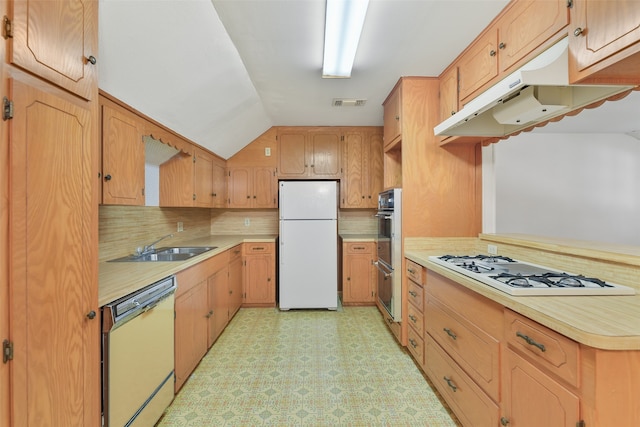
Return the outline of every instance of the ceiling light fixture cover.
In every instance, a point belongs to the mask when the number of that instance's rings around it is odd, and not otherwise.
[[[370,0],[327,0],[325,23],[325,40],[324,45],[323,78],[350,78],[354,60],[368,6]]]

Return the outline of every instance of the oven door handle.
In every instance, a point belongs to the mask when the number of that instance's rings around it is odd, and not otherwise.
[[[379,213],[374,215],[376,217],[386,219],[392,219],[392,216],[387,214],[381,213]]]
[[[390,272],[385,271],[384,265],[377,261],[372,261],[372,264],[376,266],[377,269],[383,273],[385,278],[390,277],[391,277],[393,273],[392,271]]]

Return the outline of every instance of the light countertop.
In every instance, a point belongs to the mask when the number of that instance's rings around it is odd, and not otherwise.
[[[98,301],[100,307],[155,282],[223,252],[239,244],[246,242],[275,242],[277,236],[273,235],[218,235],[216,236],[208,236],[181,243],[180,246],[217,246],[217,248],[184,261],[158,262],[100,262],[99,267],[99,286]]]
[[[341,239],[342,238],[343,242],[372,242],[376,241],[377,235],[375,234],[340,234]]]
[[[578,248],[570,243],[561,246],[558,241],[551,242],[547,239],[532,239],[531,256],[539,258],[533,260],[542,265],[570,254],[575,258],[576,265],[582,266],[583,263],[596,264],[604,258],[609,258],[611,263],[609,270],[601,270],[606,273],[617,274],[626,280],[624,284],[636,288],[636,296],[512,296],[432,262],[427,258],[432,255],[443,255],[442,250],[438,253],[434,249],[437,245],[421,247],[415,245],[405,251],[405,257],[465,287],[562,334],[580,343],[596,348],[612,350],[640,350],[640,284],[638,280],[640,273],[634,266],[639,260],[631,253],[616,254],[608,251],[604,254],[584,248]],[[506,238],[482,235],[476,248],[486,247],[486,242],[509,243],[514,247],[500,247],[501,253],[510,256],[509,250],[520,250],[514,258],[526,261],[533,261],[522,258],[528,254],[523,248],[528,246],[528,237],[517,236]],[[620,265],[624,258],[625,265]]]

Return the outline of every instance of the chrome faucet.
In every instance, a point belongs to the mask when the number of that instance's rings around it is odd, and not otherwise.
[[[155,249],[155,245],[161,241],[168,238],[172,238],[174,234],[169,234],[160,238],[152,243],[148,245],[144,245],[144,247],[143,248],[139,247],[136,248],[136,252],[137,256],[140,256],[145,255],[154,251]]]

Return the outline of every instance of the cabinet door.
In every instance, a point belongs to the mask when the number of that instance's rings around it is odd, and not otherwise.
[[[248,168],[228,168],[228,192],[229,208],[247,208],[251,207],[251,197],[252,189],[251,185],[252,181],[252,171]]]
[[[14,106],[14,117],[8,122],[10,138],[9,214],[11,235],[9,245],[9,318],[14,346],[14,358],[11,362],[12,419],[15,426],[38,426],[42,424],[72,426],[100,425],[99,393],[100,371],[100,319],[94,315],[98,311],[97,280],[97,151],[98,133],[91,121],[93,114],[83,103],[73,104],[52,93],[46,93],[17,81],[9,80]]]
[[[88,100],[95,96],[95,89],[97,85],[97,67],[87,59],[97,57],[98,39],[98,2],[94,0],[62,0],[52,1],[30,0],[17,0],[12,2],[13,10],[13,37],[8,39],[12,47],[7,50],[10,62]]]
[[[275,285],[273,272],[275,264],[274,255],[250,255],[245,257],[243,278],[244,284],[244,302],[247,304],[266,305],[275,306]]]
[[[165,207],[189,207],[194,205],[194,165],[193,156],[182,151],[160,166],[160,206]]]
[[[343,301],[345,304],[350,303],[358,303],[373,302],[373,297],[371,287],[371,255],[350,255],[346,257],[345,264],[343,291]]]
[[[279,176],[285,178],[306,177],[308,173],[308,160],[306,154],[306,130],[289,131],[278,133],[279,149],[279,163],[278,172]]]
[[[252,174],[253,180],[253,185],[252,208],[273,208],[277,207],[277,181],[274,168],[262,167],[255,167]]]
[[[369,143],[369,148],[368,169],[367,173],[369,182],[367,193],[368,208],[375,209],[378,207],[378,194],[384,189],[384,180],[383,141],[382,128],[372,132],[368,137]]]
[[[213,207],[213,158],[210,154],[200,149],[195,150],[194,165],[194,205],[200,207]]]
[[[571,15],[571,24],[569,32],[570,53],[569,57],[571,80],[573,82],[589,76],[588,69],[592,67],[597,70],[618,60],[625,58],[632,54],[636,56],[640,49],[640,2],[633,0],[602,1],[592,0],[575,0]],[[615,73],[625,77],[632,76],[638,79],[637,65],[639,61],[635,60],[635,66]]]
[[[458,111],[458,66],[454,65],[445,72],[440,78],[440,121],[444,121],[453,115]]]
[[[126,205],[145,205],[144,193],[145,177],[145,146],[143,140],[143,126],[139,119],[124,111],[116,109],[108,105],[102,105],[102,140],[103,204]]]
[[[242,304],[242,265],[241,246],[239,245],[229,250],[231,251],[229,267],[229,300],[228,319],[230,320],[235,314]]]
[[[497,30],[491,30],[473,43],[463,55],[459,58],[459,96],[461,104],[466,102],[470,96],[475,94],[476,91],[489,82],[498,75]]]
[[[498,42],[500,73],[509,73],[516,70],[515,65],[520,65],[520,61],[567,26],[569,22],[569,11],[566,0],[547,0],[542,2],[524,1],[513,2],[512,6],[498,23],[499,44]]]
[[[209,310],[207,314],[208,318],[208,348],[212,345],[222,332],[226,326],[229,320],[228,308],[229,304],[229,273],[228,266],[211,275],[208,279],[208,292]]]
[[[224,166],[214,162],[213,167],[213,208],[222,208],[226,207],[227,203],[227,175]]]
[[[551,378],[511,350],[506,349],[503,395],[503,418],[509,422],[508,426],[521,427],[558,426],[573,427],[580,419],[580,405],[579,398],[565,387]]]
[[[208,289],[206,280],[199,283],[186,293],[175,299],[175,362],[175,372],[176,378],[175,391],[179,390],[207,351],[207,320],[208,306],[207,293]]]
[[[368,167],[367,168],[369,150],[363,132],[351,130],[345,132],[345,140],[343,148],[344,152],[344,176],[341,182],[342,186],[341,203],[341,208],[364,208],[368,206],[368,178],[366,174]]]
[[[310,170],[311,176],[319,178],[340,178],[340,146],[341,132],[338,128],[324,131],[313,131],[309,132],[309,146],[311,166]]]
[[[384,135],[383,139],[385,147],[401,136],[402,111],[401,104],[401,86],[399,85],[391,92],[384,104]]]

